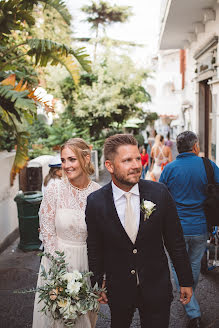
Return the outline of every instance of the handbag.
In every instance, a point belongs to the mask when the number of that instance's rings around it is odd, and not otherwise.
[[[203,203],[204,210],[206,217],[208,228],[210,232],[213,226],[219,226],[219,184],[215,183],[214,175],[214,171],[210,161],[208,158],[202,157],[203,162],[205,167],[208,183],[206,189],[206,198],[204,202]]]

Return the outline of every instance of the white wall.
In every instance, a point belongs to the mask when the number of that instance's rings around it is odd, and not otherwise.
[[[146,89],[148,88],[149,94],[152,90],[152,103],[149,103],[148,105],[152,111],[156,111],[160,115],[173,115],[177,117],[181,111],[181,84],[180,63],[180,59],[179,50],[172,50],[170,51],[160,51],[157,57],[157,63],[154,62],[154,71],[152,74],[152,78],[148,79]]]
[[[14,184],[11,188],[10,183],[10,171],[12,167],[15,155],[15,152],[10,152],[4,151],[0,153],[0,165],[1,169],[0,174],[0,182],[1,180],[0,187],[0,246],[4,242],[7,237],[18,227],[17,206],[14,198],[17,194],[19,190],[18,174],[16,177],[14,183]],[[43,174],[43,179],[49,170],[48,164],[52,157],[52,156],[48,155],[44,155],[46,156],[41,156],[35,159],[30,161],[30,163],[35,162],[42,164]]]
[[[17,208],[14,198],[18,191],[18,175],[15,179],[13,187],[10,186],[10,170],[11,170],[15,155],[15,152],[10,152],[4,151],[0,153],[0,169],[1,167],[0,176],[0,182],[1,180],[0,187],[0,244],[3,243],[7,236],[11,233],[18,227]]]
[[[199,133],[198,129],[199,123],[199,104],[198,87],[198,83],[195,78],[196,76],[195,71],[196,67],[194,58],[194,54],[199,50],[203,48],[208,41],[215,36],[219,36],[219,4],[216,9],[216,19],[213,21],[208,21],[205,25],[205,31],[201,33],[197,34],[197,40],[191,43],[187,50],[186,69],[186,83],[185,88],[184,99],[189,100],[193,104],[193,108],[191,113],[192,121],[192,128],[195,132]],[[218,45],[217,54],[217,61],[218,67],[217,72],[217,76],[214,83],[211,86],[212,95],[217,101],[215,106],[217,126],[216,131],[217,131],[216,138],[216,162],[219,166],[219,47]]]

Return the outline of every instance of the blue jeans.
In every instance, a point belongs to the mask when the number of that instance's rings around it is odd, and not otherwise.
[[[189,257],[193,275],[194,282],[193,289],[193,294],[191,300],[185,307],[186,312],[189,318],[191,319],[202,316],[201,315],[200,308],[198,303],[195,297],[195,289],[198,283],[201,266],[201,260],[203,256],[206,249],[208,234],[206,233],[207,234],[188,236],[184,236],[186,245],[186,247]],[[179,285],[176,273],[172,263],[171,262],[171,266],[173,274],[177,289],[179,290]]]
[[[145,179],[146,174],[148,170],[148,166],[144,167],[146,168],[142,167],[142,171],[141,178],[144,179]]]

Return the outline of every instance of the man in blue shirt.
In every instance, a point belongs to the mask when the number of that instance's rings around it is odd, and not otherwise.
[[[208,238],[206,219],[203,208],[203,202],[206,198],[205,190],[208,182],[203,161],[198,155],[200,150],[197,136],[192,131],[185,131],[178,135],[176,141],[179,154],[176,159],[176,160],[168,164],[162,172],[159,182],[166,184],[170,192],[176,203],[178,214],[180,219],[184,234],[185,241],[191,264],[194,281],[193,291],[195,290],[199,277],[202,257],[206,248],[207,236]],[[191,302],[184,307],[190,320],[188,326],[190,328],[198,328],[202,327],[201,322],[201,314],[199,305],[193,292]],[[215,163],[211,161],[214,172],[215,182],[219,184],[219,169]],[[172,266],[174,277],[178,287],[178,281],[175,271]]]

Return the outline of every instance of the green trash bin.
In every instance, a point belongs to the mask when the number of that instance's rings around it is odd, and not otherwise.
[[[39,218],[38,214],[40,205],[43,197],[41,191],[30,191],[26,192],[18,193],[14,199],[17,204],[19,225],[20,241],[18,247],[24,251],[38,250],[42,242],[39,240],[39,230],[38,232],[39,224]]]

